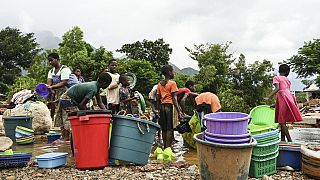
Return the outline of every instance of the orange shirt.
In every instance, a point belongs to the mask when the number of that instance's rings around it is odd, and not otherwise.
[[[210,105],[211,107],[212,112],[214,112],[218,111],[221,107],[219,99],[215,94],[208,92],[204,92],[206,93],[202,93],[198,95],[195,99],[197,105],[199,105],[203,103]]]
[[[172,95],[172,93],[174,93],[178,91],[178,88],[175,82],[171,80],[168,80],[168,81],[164,86],[159,83],[157,89],[157,94],[159,94],[161,98],[161,104],[170,103],[168,104],[173,104]]]

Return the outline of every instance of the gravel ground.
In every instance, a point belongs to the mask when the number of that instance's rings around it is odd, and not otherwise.
[[[29,163],[27,167],[22,168],[8,169],[4,170],[0,170],[0,179],[9,180],[21,179],[26,180],[31,180],[41,179],[54,180],[75,179],[82,179],[86,180],[95,179],[110,179],[133,180],[151,179],[164,180],[168,180],[172,179],[177,180],[187,180],[200,179],[199,170],[196,165],[187,164],[183,162],[172,163],[168,164],[162,164],[155,161],[150,161],[152,162],[144,166],[112,166],[99,170],[79,170],[71,166],[67,166],[54,169],[40,169],[37,167],[35,162]],[[270,176],[265,176],[260,179],[267,180],[309,180],[311,179],[302,174],[302,172],[280,171],[278,169],[277,174]],[[249,180],[257,180],[254,178],[249,178]]]
[[[68,179],[113,179],[129,180],[152,179],[166,180],[171,179],[186,179],[184,180],[193,179],[199,179],[199,173],[198,169],[196,165],[189,165],[183,162],[179,163],[169,164],[161,164],[154,161],[144,166],[118,166],[106,167],[100,170],[78,170],[73,167],[68,166],[55,169],[38,169],[35,165],[35,163],[30,163],[27,167],[21,168],[12,169],[4,170],[0,170],[0,175],[1,179],[11,180],[18,179],[28,180],[31,179],[33,180],[38,179],[57,179],[61,180]]]

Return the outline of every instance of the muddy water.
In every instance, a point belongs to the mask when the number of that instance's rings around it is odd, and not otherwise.
[[[69,154],[67,160],[67,164],[70,166],[74,166],[74,159],[72,156],[70,145],[65,143],[59,144],[48,143],[44,137],[36,138],[36,142],[32,145],[14,145],[12,150],[19,151],[27,151],[32,152],[33,156],[32,158],[35,159],[35,156],[49,152],[66,152]],[[175,161],[185,161],[190,164],[198,164],[197,151],[193,149],[188,148],[183,145],[183,141],[182,137],[179,133],[175,133],[175,138],[178,142],[173,145],[173,150],[177,157]],[[295,128],[289,131],[291,135],[293,140],[297,142],[308,143],[320,143],[320,128]],[[151,148],[155,150],[155,147]]]
[[[52,152],[68,152],[67,163],[69,166],[73,166],[74,164],[74,159],[73,159],[71,150],[70,145],[65,143],[61,144],[58,144],[48,143],[46,139],[36,138],[36,142],[34,144],[30,145],[16,145],[16,144],[11,148],[15,151],[32,152],[32,159],[34,160],[36,156],[47,153]]]
[[[68,153],[67,164],[69,166],[75,166],[75,162],[73,157],[72,156],[72,152],[70,146],[70,144],[62,143],[60,144],[48,143],[45,137],[41,136],[36,138],[36,142],[34,144],[30,145],[17,145],[15,144],[12,149],[16,151],[32,152],[32,159],[34,160],[36,155],[37,156],[45,153],[52,152],[66,152]],[[182,136],[178,133],[175,133],[175,137],[178,142],[174,144],[173,149],[174,152],[177,156],[176,161],[185,161],[190,164],[198,164],[197,154],[196,150],[184,147],[183,142]],[[156,147],[155,146],[151,149],[155,149]]]

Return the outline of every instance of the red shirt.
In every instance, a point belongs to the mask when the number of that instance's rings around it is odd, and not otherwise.
[[[183,97],[186,93],[188,96],[191,92],[190,89],[186,88],[179,88],[179,89],[176,93],[178,102],[180,102]]]

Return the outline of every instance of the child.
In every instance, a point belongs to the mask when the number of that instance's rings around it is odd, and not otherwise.
[[[273,85],[276,87],[266,99],[270,99],[277,92],[277,96],[275,108],[276,112],[275,117],[275,121],[279,123],[280,124],[281,132],[281,141],[285,141],[285,137],[290,142],[292,142],[288,129],[286,125],[286,122],[297,122],[302,121],[302,117],[299,110],[295,97],[291,94],[290,89],[291,83],[289,79],[286,77],[288,76],[290,71],[290,67],[285,64],[283,64],[279,66],[279,76],[275,76],[273,79]]]
[[[99,94],[99,92],[100,88],[104,89],[108,87],[112,81],[111,77],[108,73],[104,72],[99,75],[97,81],[93,81],[85,83],[78,84],[74,86],[67,90],[67,92],[62,95],[60,99],[60,103],[63,108],[68,112],[76,111],[81,110],[85,110],[86,108],[86,104],[95,96],[98,104],[101,109],[106,109],[103,103]]]
[[[161,127],[164,146],[164,148],[171,147],[173,140],[173,104],[178,111],[179,119],[183,116],[182,115],[181,109],[177,101],[176,94],[175,94],[178,90],[177,86],[175,82],[170,79],[174,79],[174,74],[173,69],[171,65],[166,65],[162,67],[162,73],[165,77],[165,79],[160,81],[157,88],[157,96],[158,108],[160,105],[160,119],[159,123]],[[160,103],[160,99],[161,101],[161,106]]]
[[[184,113],[185,111],[185,102],[188,97],[195,97],[199,95],[196,93],[194,93],[195,89],[194,87],[195,83],[192,81],[187,81],[184,88],[178,88],[180,89],[176,92],[177,100],[179,104],[183,111]]]
[[[136,99],[136,97],[131,97],[131,93],[129,87],[128,76],[126,74],[122,74],[121,76],[120,74],[119,80],[121,84],[121,86],[119,90],[120,102],[120,110],[122,110],[126,111],[127,114],[132,114],[131,105],[130,101],[134,99]]]
[[[114,59],[109,60],[108,71],[107,73],[111,76],[112,80],[111,84],[109,86],[106,90],[103,91],[103,94],[100,95],[103,96],[103,100],[106,105],[107,105],[109,110],[111,110],[113,114],[116,114],[119,110],[120,105],[119,88],[120,88],[119,83],[119,79],[120,75],[117,72],[117,67],[118,65],[116,60]]]
[[[85,81],[82,75],[81,76],[81,72],[80,68],[75,68],[75,70],[73,72],[77,78],[79,83],[84,83]]]

